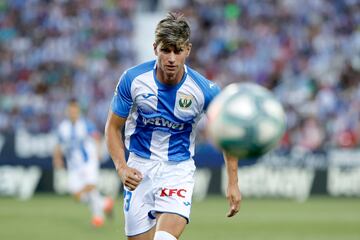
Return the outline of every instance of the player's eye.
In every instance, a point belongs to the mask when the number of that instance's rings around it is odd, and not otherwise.
[[[177,54],[179,54],[183,52],[185,50],[182,48],[178,49],[175,49],[174,53]]]
[[[166,48],[162,48],[161,51],[162,52],[166,53],[170,53],[171,52],[170,49]]]

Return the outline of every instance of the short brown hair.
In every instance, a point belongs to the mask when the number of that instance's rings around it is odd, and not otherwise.
[[[155,42],[157,45],[162,44],[166,47],[173,46],[176,48],[180,48],[181,46],[189,44],[190,40],[190,28],[183,14],[170,12],[167,17],[161,20],[158,24],[155,31]]]

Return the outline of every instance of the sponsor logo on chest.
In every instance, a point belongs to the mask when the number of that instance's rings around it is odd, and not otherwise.
[[[176,130],[183,130],[185,125],[184,123],[179,123],[173,122],[161,117],[149,118],[142,117],[144,118],[142,118],[144,125],[148,125],[146,124],[162,127],[164,127]]]

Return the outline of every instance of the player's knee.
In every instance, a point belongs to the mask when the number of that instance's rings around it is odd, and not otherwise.
[[[156,231],[155,233],[154,240],[176,240],[178,239],[169,233],[165,231]]]

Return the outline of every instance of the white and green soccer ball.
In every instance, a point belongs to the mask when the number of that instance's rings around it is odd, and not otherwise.
[[[275,147],[284,133],[286,125],[285,114],[282,105],[269,90],[259,85],[252,83],[236,83],[228,86],[211,102],[208,111],[208,119],[207,130],[210,140],[218,147],[241,159],[259,157]]]

